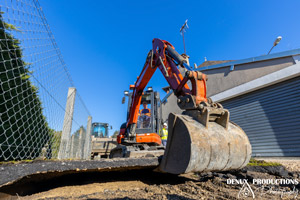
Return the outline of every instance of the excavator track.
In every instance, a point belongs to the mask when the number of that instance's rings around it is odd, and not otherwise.
[[[150,146],[146,145],[146,149],[144,144],[141,149],[141,145],[135,145],[131,146],[121,145],[119,144],[116,148],[112,149],[110,153],[110,158],[136,158],[155,157],[159,157],[163,155],[165,151],[163,146]]]

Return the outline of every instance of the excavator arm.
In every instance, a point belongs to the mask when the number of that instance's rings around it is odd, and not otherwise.
[[[155,71],[158,67],[177,97],[177,104],[183,110],[182,114],[170,113],[168,119],[168,136],[166,148],[158,169],[161,171],[176,174],[192,172],[212,171],[221,170],[238,169],[244,167],[250,159],[251,155],[251,146],[247,136],[241,128],[233,123],[229,122],[229,111],[223,108],[221,104],[215,103],[209,98],[206,97],[206,83],[207,79],[206,75],[198,71],[193,71],[190,67],[186,58],[176,52],[174,47],[169,42],[155,38],[152,42],[152,50],[148,53],[147,58],[141,73],[137,79],[136,84],[130,86],[133,91],[129,112],[129,116],[125,127],[120,132],[118,136],[118,143],[127,144],[136,140],[136,127],[139,109],[143,92]],[[185,71],[184,77],[179,71]],[[190,81],[191,89],[186,82]]]
[[[184,96],[189,95],[195,99],[198,106],[202,101],[207,102],[206,93],[206,76],[200,72],[196,72],[191,69],[184,58],[176,52],[174,47],[167,41],[158,39],[154,39],[152,42],[153,48],[149,52],[145,63],[141,73],[138,77],[135,85],[131,85],[131,89],[133,89],[133,92],[129,115],[127,123],[126,131],[128,134],[127,136],[131,137],[135,135],[135,131],[141,99],[144,90],[157,68],[159,69],[169,84],[171,88],[177,96]],[[178,68],[179,67],[184,68],[189,71],[187,71],[185,77],[182,76]],[[187,80],[191,80],[192,86],[191,90],[187,84]]]

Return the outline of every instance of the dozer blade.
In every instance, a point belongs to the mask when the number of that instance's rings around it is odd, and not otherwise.
[[[189,116],[185,115],[170,113],[168,120],[169,130],[166,149],[158,170],[163,172],[175,174],[180,174],[192,172],[217,171],[224,171],[232,169],[239,169],[247,165],[251,156],[251,146],[247,136],[239,126],[229,122],[227,129],[215,122],[208,122],[206,126]]]

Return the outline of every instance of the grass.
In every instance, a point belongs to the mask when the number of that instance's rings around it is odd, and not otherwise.
[[[46,161],[44,162],[49,161],[47,162],[52,161],[63,161],[61,162],[66,161],[76,161],[79,159],[75,159],[73,158],[60,160],[56,158],[46,159],[42,159],[36,158],[38,159],[30,160],[17,160],[13,161],[15,160],[9,161],[0,161],[0,165],[5,164],[16,164],[25,163],[29,163],[37,161]]]
[[[252,157],[247,165],[248,166],[283,166],[279,163],[275,162],[267,162],[263,160],[257,160],[253,158]]]
[[[2,161],[1,160],[0,165],[5,164],[14,164],[25,163],[29,163],[33,161],[34,160],[19,160],[15,161]]]

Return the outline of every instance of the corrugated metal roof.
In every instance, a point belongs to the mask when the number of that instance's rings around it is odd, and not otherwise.
[[[248,63],[261,61],[273,59],[290,56],[296,55],[300,54],[300,49],[293,49],[295,50],[291,50],[277,53],[266,55],[254,57],[249,58],[245,59],[237,60],[235,61],[218,64],[207,66],[201,67],[194,70],[199,71],[200,71],[213,69],[225,67],[238,65]]]
[[[201,64],[196,68],[199,68],[209,66],[218,64],[230,62],[235,61],[233,60],[221,60],[217,61],[206,61]]]

